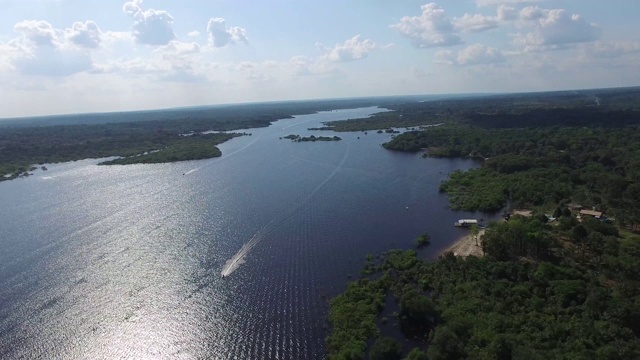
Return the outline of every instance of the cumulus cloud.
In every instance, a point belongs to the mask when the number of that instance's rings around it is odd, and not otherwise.
[[[514,7],[513,7],[503,4],[504,5],[500,5],[497,9],[497,16],[498,20],[503,21],[509,21],[516,20],[518,17],[518,10]]]
[[[54,28],[50,23],[40,20],[28,20],[17,23],[13,29],[20,35],[7,44],[13,49],[10,61],[13,67],[22,73],[28,75],[66,76],[91,69],[92,65],[92,60],[88,52],[83,49],[99,46],[99,30],[94,22],[76,23],[71,28],[63,30]],[[98,39],[86,33],[98,34]]]
[[[425,5],[421,6],[422,14],[419,16],[405,16],[401,18],[400,22],[391,26],[403,36],[409,39],[413,45],[419,48],[446,47],[460,44],[463,42],[456,32],[454,24],[446,15],[445,10],[433,2]]]
[[[546,17],[549,11],[548,9],[544,9],[536,6],[530,6],[523,8],[520,12],[520,19],[528,21],[541,19],[545,17]]]
[[[507,4],[522,4],[533,3],[547,1],[549,0],[476,0],[476,3],[478,7],[496,6]]]
[[[71,28],[65,30],[65,38],[77,46],[83,48],[96,48],[100,46],[102,33],[97,24],[93,21],[88,21],[84,22],[74,22]]]
[[[460,66],[487,65],[492,64],[500,64],[506,62],[506,58],[500,50],[480,44],[474,44],[463,49],[457,52],[450,50],[441,50],[436,53],[436,63]]]
[[[498,26],[498,22],[496,17],[486,16],[479,14],[466,14],[459,18],[455,18],[454,23],[456,28],[464,32],[469,32],[474,33],[481,32],[497,28]]]
[[[522,20],[531,22],[535,28],[535,31],[524,34],[519,34],[515,37],[514,42],[524,48],[525,51],[531,51],[564,48],[572,44],[590,42],[596,41],[601,36],[601,30],[596,24],[585,21],[580,15],[574,14],[569,14],[565,9],[542,9],[535,7],[527,7],[521,11],[520,16]]]
[[[59,38],[60,30],[55,29],[50,23],[40,20],[26,20],[17,23],[14,27],[14,31],[22,35],[22,39],[36,46],[50,46],[54,47],[60,44]]]
[[[144,11],[141,7],[143,0],[134,0],[124,4],[123,11],[135,20],[133,25],[132,32],[135,41],[141,44],[154,45],[164,45],[168,43],[176,37],[172,27],[173,21],[173,17],[167,11],[150,9]]]
[[[14,70],[13,60],[18,53],[18,49],[14,46],[13,46],[0,42],[0,72]]]
[[[247,33],[245,29],[240,27],[227,27],[225,18],[211,18],[208,22],[207,27],[207,31],[209,38],[209,42],[215,47],[223,47],[230,44],[234,44],[239,42],[248,43]]]
[[[332,48],[327,48],[320,44],[315,45],[326,52],[325,58],[331,61],[337,62],[358,60],[367,57],[370,52],[379,48],[378,44],[369,39],[361,39],[361,35],[357,35],[341,44],[337,44]]]

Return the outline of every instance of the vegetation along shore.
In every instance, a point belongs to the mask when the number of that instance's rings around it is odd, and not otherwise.
[[[473,233],[456,242],[436,261],[423,260],[415,250],[391,250],[378,256],[368,256],[361,278],[349,284],[344,292],[332,300],[329,318],[333,328],[326,345],[330,359],[640,359],[640,238],[638,226],[640,220],[640,88],[542,94],[532,94],[443,101],[408,110],[422,115],[419,123],[444,123],[423,131],[408,131],[387,142],[384,147],[393,151],[414,152],[433,157],[470,157],[481,162],[478,168],[452,174],[439,188],[450,197],[451,208],[494,212],[515,207],[530,209],[521,215],[505,214],[507,220],[489,223],[484,232],[478,231],[478,247]],[[394,114],[398,119],[410,117],[398,108]],[[386,122],[383,127],[398,125]]]

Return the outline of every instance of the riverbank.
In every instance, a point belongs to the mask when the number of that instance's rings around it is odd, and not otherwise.
[[[485,229],[480,229],[479,231],[477,243],[479,245],[476,245],[476,241],[471,233],[461,236],[456,242],[442,252],[441,255],[451,251],[455,256],[465,257],[470,256],[475,256],[482,257],[484,254],[482,248],[479,244],[480,244],[480,238],[485,234]]]

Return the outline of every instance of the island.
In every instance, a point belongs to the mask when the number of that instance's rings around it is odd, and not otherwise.
[[[439,188],[449,196],[452,208],[496,213],[504,210],[504,218],[477,232],[472,244],[467,234],[465,246],[479,249],[454,254],[455,246],[446,251],[435,261],[421,260],[420,249],[396,250],[367,256],[360,278],[348,284],[344,292],[331,301],[329,318],[333,328],[327,342],[328,359],[384,358],[389,359],[471,359],[640,358],[640,246],[640,88],[626,88],[530,94],[500,95],[478,99],[459,99],[426,106],[424,121],[442,122],[441,126],[402,133],[383,145],[388,150],[422,154],[426,157],[468,158],[478,161],[477,168],[451,173]],[[414,241],[407,238],[407,249]]]
[[[166,147],[158,150],[115,159],[107,161],[101,162],[97,165],[116,165],[139,164],[164,163],[181,161],[206,159],[216,157],[220,157],[223,153],[215,146],[232,138],[249,134],[231,133],[223,133],[201,134],[196,133],[188,136],[183,136],[174,141],[170,142]]]
[[[243,129],[266,127],[278,120],[292,118],[294,114],[306,114],[329,110],[372,106],[371,99],[348,99],[344,100],[325,100],[235,105],[111,113],[82,114],[10,119],[0,119],[0,181],[9,180],[29,175],[35,164],[40,165],[93,158],[120,157],[102,164],[124,164],[168,162],[208,158],[221,155],[215,146],[238,135],[205,136],[188,140],[185,135],[199,134],[203,135],[209,132],[227,132]],[[386,104],[383,99],[379,104]]]
[[[293,141],[294,142],[305,142],[326,141],[338,141],[342,140],[341,138],[337,136],[329,137],[321,136],[317,136],[311,135],[307,137],[303,137],[299,135],[292,134],[282,137],[282,139],[288,139]]]

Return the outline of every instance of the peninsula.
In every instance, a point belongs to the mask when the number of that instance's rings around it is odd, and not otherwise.
[[[395,359],[640,358],[640,282],[636,279],[640,268],[640,152],[640,88],[629,88],[499,96],[448,101],[424,105],[422,122],[443,122],[441,126],[400,134],[383,145],[388,150],[419,153],[423,156],[478,159],[480,167],[471,170],[454,172],[439,188],[450,196],[451,208],[496,212],[509,206],[530,209],[499,222],[490,223],[477,240],[469,237],[451,247],[436,261],[421,260],[417,251],[392,250],[379,256],[371,255],[367,258],[361,278],[349,284],[344,292],[332,300],[329,318],[334,328],[327,340],[329,359],[362,358],[383,358],[389,354]],[[397,115],[419,110],[396,107]]]

